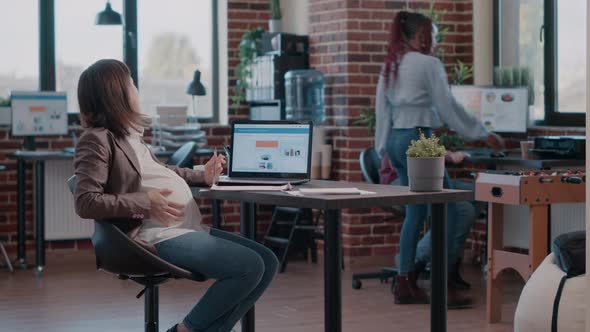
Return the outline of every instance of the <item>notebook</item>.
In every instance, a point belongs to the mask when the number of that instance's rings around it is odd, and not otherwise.
[[[263,121],[243,120],[232,123],[231,136],[231,153],[229,157],[229,170],[228,175],[219,178],[219,185],[258,185],[299,184],[310,180],[312,134],[312,121],[303,123],[287,121]]]

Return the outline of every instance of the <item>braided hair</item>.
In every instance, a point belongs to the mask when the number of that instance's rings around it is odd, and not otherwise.
[[[399,11],[395,17],[392,24],[391,29],[389,45],[385,60],[385,70],[384,72],[386,85],[389,85],[390,73],[393,72],[393,78],[397,80],[399,65],[404,54],[411,50],[414,50],[425,54],[429,53],[432,47],[432,39],[428,37],[424,44],[417,50],[411,47],[409,43],[422,28],[429,37],[432,33],[432,23],[431,19],[420,13],[412,13],[405,11]]]

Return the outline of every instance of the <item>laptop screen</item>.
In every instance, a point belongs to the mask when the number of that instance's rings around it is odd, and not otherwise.
[[[302,123],[263,121],[239,121],[232,124],[232,152],[230,158],[230,177],[257,177],[280,178],[309,178],[311,159],[311,145],[312,127],[311,123]]]

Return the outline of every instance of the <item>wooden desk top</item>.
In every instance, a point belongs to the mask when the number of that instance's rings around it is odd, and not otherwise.
[[[355,187],[361,190],[371,191],[377,193],[369,195],[327,195],[305,196],[296,196],[283,192],[246,192],[214,191],[204,188],[192,187],[193,195],[198,198],[205,198],[225,200],[234,200],[262,204],[328,210],[333,209],[381,207],[397,205],[442,203],[473,200],[474,196],[473,191],[457,190],[445,190],[441,192],[410,192],[408,187],[334,181],[313,180],[308,183],[299,186],[295,186],[295,190],[299,188],[338,188]]]

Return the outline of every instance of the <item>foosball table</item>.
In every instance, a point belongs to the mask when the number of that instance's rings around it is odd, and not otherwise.
[[[549,205],[560,203],[581,203],[585,201],[585,171],[572,170],[528,171],[497,171],[478,173],[475,186],[475,200],[489,202],[488,227],[487,309],[486,314],[488,322],[495,323],[501,321],[501,284],[499,278],[500,273],[505,269],[512,268],[526,281],[548,253],[549,237]],[[503,209],[505,204],[512,205],[528,206],[529,212],[528,224],[529,240],[529,247],[528,254],[516,253],[505,250],[503,243],[503,226],[504,222]]]

